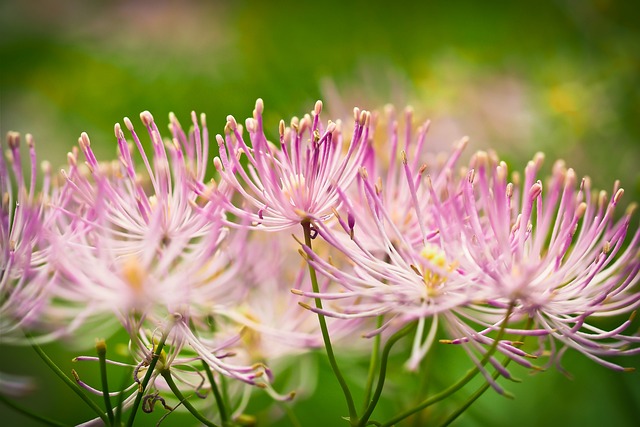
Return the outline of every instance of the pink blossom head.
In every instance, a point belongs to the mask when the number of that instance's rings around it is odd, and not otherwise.
[[[610,199],[605,192],[593,193],[588,177],[579,182],[573,169],[567,169],[562,161],[556,162],[549,180],[545,184],[537,177],[544,155],[538,154],[527,164],[522,181],[515,174],[513,182],[508,182],[507,165],[490,154],[480,152],[472,159],[471,168],[466,178],[460,180],[457,190],[435,208],[435,216],[438,220],[440,241],[447,253],[456,254],[462,272],[469,282],[480,286],[485,294],[483,298],[489,306],[503,309],[513,304],[515,317],[530,318],[541,340],[542,349],[550,348],[553,360],[557,361],[567,348],[573,348],[602,364],[617,369],[623,368],[606,360],[608,356],[640,353],[638,336],[622,334],[632,324],[626,320],[613,330],[602,330],[593,323],[596,318],[616,316],[632,312],[640,305],[640,294],[633,289],[639,280],[640,261],[639,254],[640,231],[625,241],[631,218],[632,208],[617,220],[613,214],[624,192],[616,182]]]
[[[228,116],[224,136],[216,135],[221,154],[214,162],[223,179],[239,193],[239,202],[228,207],[231,213],[249,221],[255,226],[272,230],[283,229],[299,224],[304,221],[325,221],[333,217],[333,210],[339,203],[339,189],[345,189],[351,184],[368,151],[369,112],[354,110],[355,127],[350,139],[343,134],[341,124],[330,122],[324,124],[320,119],[322,104],[319,100],[311,113],[300,118],[294,117],[288,126],[281,120],[279,127],[279,143],[275,144],[267,139],[263,126],[263,101],[258,99],[252,118],[247,119],[244,128],[232,116]],[[243,132],[246,127],[251,145],[246,144]]]
[[[0,333],[7,342],[15,338],[20,341],[23,329],[32,332],[44,326],[39,316],[49,303],[52,271],[47,259],[50,250],[47,243],[48,227],[56,213],[51,207],[51,203],[58,191],[52,189],[51,168],[48,162],[42,162],[43,181],[41,189],[36,189],[38,171],[35,144],[33,137],[27,133],[26,138],[28,153],[27,161],[23,162],[19,133],[8,132],[6,153],[4,144],[0,143],[0,189],[0,240],[2,244],[0,250]]]

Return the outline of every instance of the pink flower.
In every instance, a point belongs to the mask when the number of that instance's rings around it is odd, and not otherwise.
[[[246,126],[252,146],[245,143],[241,127],[231,115],[227,119],[225,138],[220,135],[216,137],[220,150],[220,157],[213,160],[223,179],[241,195],[242,203],[228,207],[230,213],[270,230],[282,229],[299,224],[304,220],[325,221],[333,216],[333,211],[339,204],[338,188],[347,188],[356,176],[358,169],[368,154],[367,146],[369,123],[369,113],[355,109],[355,127],[350,141],[346,141],[339,123],[322,124],[320,117],[322,103],[318,101],[311,115],[306,115],[301,119],[293,118],[288,128],[282,120],[279,127],[280,140],[278,146],[268,141],[263,128],[263,102],[258,98],[252,118],[247,119]],[[246,169],[242,164],[241,157],[244,153],[247,159]]]
[[[363,207],[370,217],[365,223],[373,224],[375,228],[353,227],[341,220],[345,235],[323,224],[318,225],[319,236],[345,256],[343,260],[327,259],[303,245],[308,261],[318,272],[339,284],[341,289],[331,292],[295,292],[301,295],[326,300],[328,308],[320,309],[303,304],[306,308],[324,315],[341,319],[352,319],[384,316],[384,326],[364,335],[369,337],[381,332],[392,325],[396,328],[416,320],[418,326],[409,363],[410,369],[415,369],[434,342],[439,323],[443,321],[446,327],[454,331],[469,330],[466,324],[473,311],[469,307],[478,296],[481,289],[467,282],[459,272],[455,260],[447,255],[437,243],[424,241],[416,246],[394,224],[389,213],[390,209],[363,170],[359,179],[369,206]],[[415,230],[406,231],[407,236],[415,236]],[[378,240],[378,245],[373,246],[366,243]],[[427,336],[423,337],[426,326],[430,328]]]
[[[127,143],[119,125],[114,126],[121,162],[107,165],[99,163],[92,150],[88,136],[83,133],[79,143],[87,161],[88,173],[80,171],[75,153],[69,155],[68,187],[73,191],[69,203],[61,208],[64,212],[58,223],[59,237],[52,242],[58,254],[52,261],[58,272],[60,282],[56,288],[57,305],[49,315],[65,326],[67,333],[82,337],[81,328],[92,328],[92,335],[99,329],[104,336],[120,326],[128,332],[138,359],[145,359],[150,351],[147,329],[154,330],[174,317],[166,351],[180,358],[185,350],[193,360],[203,360],[219,373],[253,385],[264,372],[263,366],[241,366],[225,360],[221,353],[226,344],[210,333],[209,317],[216,315],[217,310],[242,298],[246,291],[235,279],[241,260],[232,259],[224,241],[228,231],[223,225],[223,212],[219,203],[203,200],[197,195],[207,188],[203,182],[208,145],[204,115],[201,120],[202,136],[196,115],[192,113],[193,131],[185,135],[176,119],[171,115],[172,143],[164,143],[150,113],[144,112],[140,116],[152,141],[153,157],[148,157],[130,121],[124,119],[144,164],[143,173],[136,172],[133,159],[134,148]]]
[[[119,163],[99,163],[91,149],[89,137],[84,133],[78,142],[84,154],[91,179],[78,168],[76,154],[70,154],[70,169],[67,174],[79,204],[86,206],[88,210],[79,213],[89,220],[96,215],[96,207],[100,208],[100,214],[113,229],[123,231],[128,250],[137,245],[136,250],[143,254],[143,258],[151,257],[157,245],[175,238],[182,240],[195,240],[207,234],[210,227],[210,218],[220,214],[220,206],[214,203],[205,204],[204,209],[209,213],[209,217],[199,214],[203,207],[198,207],[198,194],[193,190],[206,191],[204,180],[209,145],[205,117],[201,116],[202,134],[195,113],[191,114],[193,129],[189,135],[185,133],[174,115],[170,115],[171,142],[164,142],[150,112],[143,112],[140,117],[147,130],[152,143],[153,155],[149,158],[130,120],[123,119],[135,142],[135,149],[127,142],[119,124],[115,124],[115,133],[118,141]],[[141,174],[136,171],[135,150],[139,153],[145,171]]]
[[[325,309],[307,308],[325,315],[342,319],[358,319],[384,316],[385,322],[381,328],[365,335],[372,336],[392,325],[398,327],[416,320],[418,326],[408,366],[415,370],[434,342],[440,321],[457,334],[461,328],[468,332],[467,317],[474,315],[468,306],[477,296],[478,289],[468,285],[458,273],[454,258],[446,256],[436,239],[437,231],[431,211],[434,195],[433,186],[445,194],[460,155],[466,144],[466,139],[459,142],[448,156],[436,156],[425,151],[425,144],[428,122],[414,130],[411,109],[406,109],[403,132],[392,108],[386,108],[386,130],[381,137],[373,135],[375,155],[366,159],[367,169],[361,167],[357,185],[349,191],[339,191],[347,221],[338,215],[337,220],[346,233],[342,233],[329,226],[318,224],[319,235],[340,252],[341,257],[326,258],[304,247],[310,263],[322,274],[337,283],[341,288],[332,291],[324,290],[319,293],[295,291],[308,297],[317,297],[327,301]],[[431,328],[424,338],[425,328]],[[411,151],[411,160],[405,153]]]
[[[439,226],[439,240],[446,254],[455,254],[459,269],[469,283],[484,289],[487,305],[501,311],[514,304],[514,319],[529,318],[533,321],[532,330],[511,330],[515,334],[540,336],[541,353],[550,349],[552,361],[558,362],[566,348],[573,348],[601,364],[614,369],[624,369],[618,365],[608,361],[604,357],[640,353],[639,336],[622,334],[632,323],[628,320],[609,330],[599,326],[598,318],[615,317],[632,312],[640,305],[640,293],[633,289],[639,280],[640,259],[639,254],[640,231],[636,232],[628,243],[624,243],[630,223],[632,208],[620,220],[615,220],[614,211],[623,193],[616,182],[609,202],[605,191],[594,197],[587,177],[579,184],[574,170],[565,168],[563,161],[555,162],[551,179],[546,185],[535,179],[543,158],[540,153],[526,166],[523,184],[507,182],[507,165],[481,151],[472,160],[472,168],[466,179],[462,179],[451,196],[435,206],[434,214]],[[487,323],[487,329],[473,339],[496,328]]]
[[[246,296],[235,305],[231,305],[222,313],[234,322],[231,326],[242,327],[243,348],[253,360],[271,361],[305,353],[321,348],[323,344],[317,317],[297,304],[299,298],[292,293],[292,289],[297,293],[308,291],[312,288],[306,264],[300,257],[297,251],[298,246],[288,233],[281,231],[266,235],[259,232],[252,232],[242,253],[237,255],[251,260],[239,274],[239,279],[248,289]],[[335,322],[328,322],[333,342],[358,334],[360,322]],[[323,290],[329,285],[324,283]]]
[[[431,201],[431,191],[427,184],[426,176],[437,194],[446,191],[446,185],[454,173],[458,161],[468,142],[468,138],[464,138],[455,144],[450,153],[434,153],[427,151],[426,139],[430,121],[425,122],[416,128],[413,122],[413,111],[409,106],[405,109],[404,120],[397,119],[395,109],[387,105],[383,119],[374,111],[372,120],[374,124],[371,138],[375,155],[368,157],[363,173],[372,184],[379,199],[387,214],[370,215],[369,209],[371,201],[368,192],[364,187],[364,180],[358,180],[357,191],[352,187],[345,202],[348,218],[354,225],[364,230],[376,229],[375,221],[381,221],[389,234],[401,234],[412,246],[421,247],[435,228],[433,220],[428,212]],[[370,240],[362,243],[372,248],[383,243],[373,232]],[[360,239],[366,239],[366,233],[360,233]],[[380,209],[374,206],[374,210]]]
[[[32,332],[44,326],[40,315],[49,303],[52,271],[46,259],[50,251],[47,242],[48,226],[55,216],[55,212],[48,205],[58,192],[52,189],[50,165],[44,161],[42,165],[44,176],[41,191],[36,191],[37,160],[34,140],[30,134],[26,135],[29,170],[23,169],[22,154],[20,150],[20,135],[11,131],[8,135],[8,148],[5,161],[5,147],[0,143],[0,149],[3,153],[0,157],[0,196],[2,197],[0,209],[0,319],[0,334],[5,342],[24,339],[23,330]]]

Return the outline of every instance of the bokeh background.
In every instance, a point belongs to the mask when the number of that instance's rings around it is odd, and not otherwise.
[[[431,119],[430,147],[441,151],[466,134],[471,138],[470,150],[493,148],[517,170],[539,150],[547,154],[547,168],[560,156],[581,175],[590,175],[595,187],[609,190],[617,178],[625,189],[624,204],[640,201],[640,3],[608,0],[402,2],[344,1],[94,1],[0,1],[0,133],[14,130],[35,135],[39,156],[61,166],[82,131],[89,132],[95,152],[104,159],[115,155],[113,125],[127,115],[136,122],[140,111],[151,110],[162,129],[171,110],[186,124],[191,110],[207,113],[210,133],[222,132],[228,113],[240,118],[250,116],[256,97],[264,98],[266,121],[277,135],[277,120],[310,111],[316,99],[323,99],[329,115],[347,115],[353,106],[374,110],[391,101],[400,108],[411,103],[420,119]],[[613,373],[569,351],[565,364],[575,379],[571,380],[554,370],[533,376],[523,370],[517,371],[524,381],[507,387],[517,396],[513,402],[488,392],[454,425],[465,426],[557,425],[570,426],[636,426],[640,417],[640,373]],[[31,375],[39,379],[34,396],[21,402],[71,424],[87,419],[91,414],[50,374],[30,349],[4,346],[0,347],[0,370]],[[322,356],[318,358],[322,380],[314,397],[297,402],[304,426],[337,426],[336,409],[344,406]],[[433,357],[433,372],[464,373],[466,362],[447,349],[438,348]],[[57,346],[46,346],[69,373],[71,357],[86,351]],[[0,404],[1,425],[32,425]],[[418,379],[406,376],[389,394],[414,394]],[[189,425],[190,419],[172,415],[162,425]],[[266,400],[258,397],[251,409],[258,414],[266,413]],[[155,425],[160,415],[139,416],[140,425]],[[621,362],[640,369],[640,357]],[[390,404],[382,404],[381,412],[394,410]],[[466,396],[452,398],[452,408]],[[414,420],[406,425],[424,425],[424,420]],[[276,425],[292,425],[285,418]]]

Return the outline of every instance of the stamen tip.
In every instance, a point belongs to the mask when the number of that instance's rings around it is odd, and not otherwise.
[[[146,110],[141,113],[140,114],[140,118],[144,125],[147,126],[148,126],[152,124],[154,120],[152,114],[148,111]]]

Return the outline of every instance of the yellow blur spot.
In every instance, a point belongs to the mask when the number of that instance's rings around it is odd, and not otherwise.
[[[122,266],[122,275],[125,281],[133,291],[137,294],[141,294],[144,288],[144,283],[146,279],[146,273],[142,268],[139,261],[136,256],[132,256],[127,258],[124,262]]]

